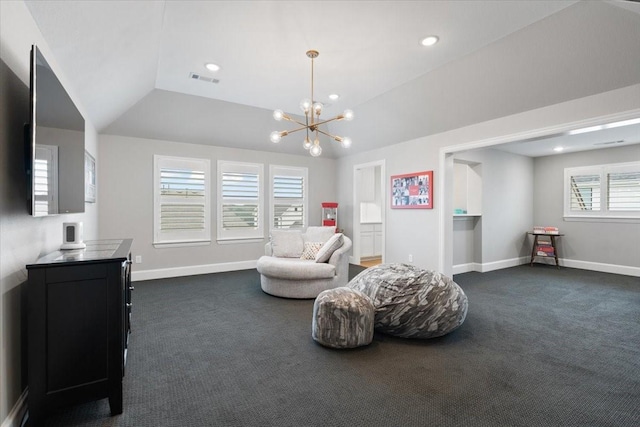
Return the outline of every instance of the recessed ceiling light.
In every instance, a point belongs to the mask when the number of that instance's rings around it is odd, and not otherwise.
[[[329,98],[330,99],[334,101],[338,99],[339,99],[340,95],[335,93],[333,93],[328,96]]]
[[[212,63],[206,63],[205,66],[209,71],[215,72],[220,70],[220,66],[216,64]]]
[[[572,130],[568,132],[569,135],[573,135],[608,129],[624,126],[632,125],[640,123],[640,118],[636,118],[634,119],[626,120],[607,124],[601,125],[591,126],[589,127]]]
[[[564,148],[562,146],[558,146],[552,149],[556,152],[560,152],[563,151]]]
[[[431,46],[435,44],[439,41],[439,38],[437,36],[433,35],[432,35],[422,39],[420,43],[424,46]]]

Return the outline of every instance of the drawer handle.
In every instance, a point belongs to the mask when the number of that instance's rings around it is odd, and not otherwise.
[[[135,290],[134,286],[129,286],[129,290],[131,291]]]

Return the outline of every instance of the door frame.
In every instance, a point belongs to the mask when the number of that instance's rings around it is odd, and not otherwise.
[[[353,246],[352,255],[350,258],[350,263],[355,264],[360,264],[360,206],[358,194],[357,176],[358,170],[370,167],[380,167],[381,210],[381,219],[382,237],[381,245],[382,247],[381,254],[383,264],[386,258],[386,214],[387,202],[386,179],[386,163],[385,159],[381,159],[375,161],[353,165],[353,228],[353,234],[352,238]]]

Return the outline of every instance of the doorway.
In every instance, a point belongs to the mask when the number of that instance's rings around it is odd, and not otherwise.
[[[526,142],[533,142],[539,145],[541,140],[568,133],[576,129],[587,128],[601,126],[611,123],[633,119],[638,117],[640,110],[635,109],[620,113],[560,124],[544,128],[525,131],[487,139],[443,147],[439,151],[439,168],[442,178],[438,185],[438,201],[441,208],[439,214],[439,255],[438,266],[440,271],[449,276],[453,275],[454,258],[453,254],[454,238],[454,220],[456,207],[454,200],[454,172],[456,155],[462,152],[488,148],[510,143],[524,144]],[[495,270],[495,265],[489,267]],[[480,271],[491,271],[482,269]]]
[[[353,178],[354,186],[354,197],[353,204],[354,208],[353,227],[353,250],[352,263],[368,267],[383,263],[385,259],[385,215],[386,201],[385,182],[386,176],[384,159],[363,164],[355,165]]]

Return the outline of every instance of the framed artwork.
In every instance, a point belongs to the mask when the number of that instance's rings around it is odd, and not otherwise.
[[[95,158],[92,156],[85,150],[85,202],[90,203],[96,203],[96,171]]]
[[[398,209],[433,209],[433,171],[425,171],[421,172],[391,176],[391,208]]]

